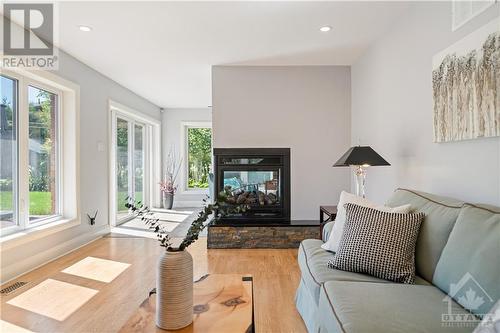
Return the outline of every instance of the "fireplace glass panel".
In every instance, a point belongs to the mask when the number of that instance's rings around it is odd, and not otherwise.
[[[223,172],[223,183],[224,187],[229,187],[232,194],[232,196],[228,198],[228,203],[241,204],[248,204],[252,206],[275,206],[280,205],[281,201],[280,188],[280,169],[264,171],[243,171],[229,170]]]

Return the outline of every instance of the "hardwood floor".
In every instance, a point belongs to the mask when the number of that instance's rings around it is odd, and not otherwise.
[[[156,261],[162,250],[155,240],[143,238],[105,237],[20,277],[6,285],[19,281],[30,282],[9,295],[1,296],[1,321],[35,332],[117,332],[126,322],[144,300],[155,284]],[[225,273],[250,274],[254,276],[255,332],[306,332],[305,327],[294,306],[294,295],[299,282],[300,276],[296,258],[298,251],[294,249],[276,250],[259,249],[251,250],[206,250],[206,238],[200,238],[189,250],[193,254],[195,278],[208,273]],[[65,282],[97,291],[95,295],[61,321],[51,318],[50,308],[46,308],[43,315],[7,303],[8,301],[48,279]],[[88,256],[131,264],[111,282],[103,282],[60,272]],[[43,298],[43,302],[50,304],[79,304],[79,299],[75,295],[59,292]],[[61,309],[53,309],[59,314]]]

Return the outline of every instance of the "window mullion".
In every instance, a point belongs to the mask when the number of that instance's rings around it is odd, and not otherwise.
[[[134,180],[135,176],[134,173],[135,169],[134,162],[134,134],[135,128],[133,120],[129,120],[128,123],[128,152],[129,150],[128,159],[128,166],[129,170],[128,174],[129,190],[129,196],[135,200],[135,195]]]
[[[19,99],[18,108],[19,112],[18,117],[19,122],[18,133],[18,173],[19,213],[19,226],[23,229],[27,228],[29,224],[29,142],[29,119],[28,86],[26,80],[20,78],[19,83]]]
[[[142,161],[143,171],[143,202],[147,203],[148,207],[152,207],[150,196],[150,185],[149,187],[150,180],[149,175],[152,174],[150,167],[150,163],[147,161],[150,161],[149,144],[150,140],[148,139],[150,130],[148,125],[144,124],[143,127],[142,139],[143,145],[142,149],[143,149]]]

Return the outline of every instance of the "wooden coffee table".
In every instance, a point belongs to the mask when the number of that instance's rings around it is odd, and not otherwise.
[[[172,331],[177,333],[198,332],[209,333],[238,332],[247,333],[254,332],[253,317],[253,276],[232,274],[209,274],[194,282],[194,294],[193,323],[183,329]],[[120,330],[120,332],[170,332],[155,326],[156,295],[153,294],[142,303],[137,311]]]

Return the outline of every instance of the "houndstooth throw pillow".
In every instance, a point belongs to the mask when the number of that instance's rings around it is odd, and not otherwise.
[[[339,245],[339,249],[328,263],[328,267],[348,271],[367,274],[384,279],[402,283],[413,284],[415,279],[415,248],[419,230],[424,217],[424,213],[416,213],[406,214],[385,212],[371,208],[349,203],[345,205],[346,211],[346,221],[344,229]]]

